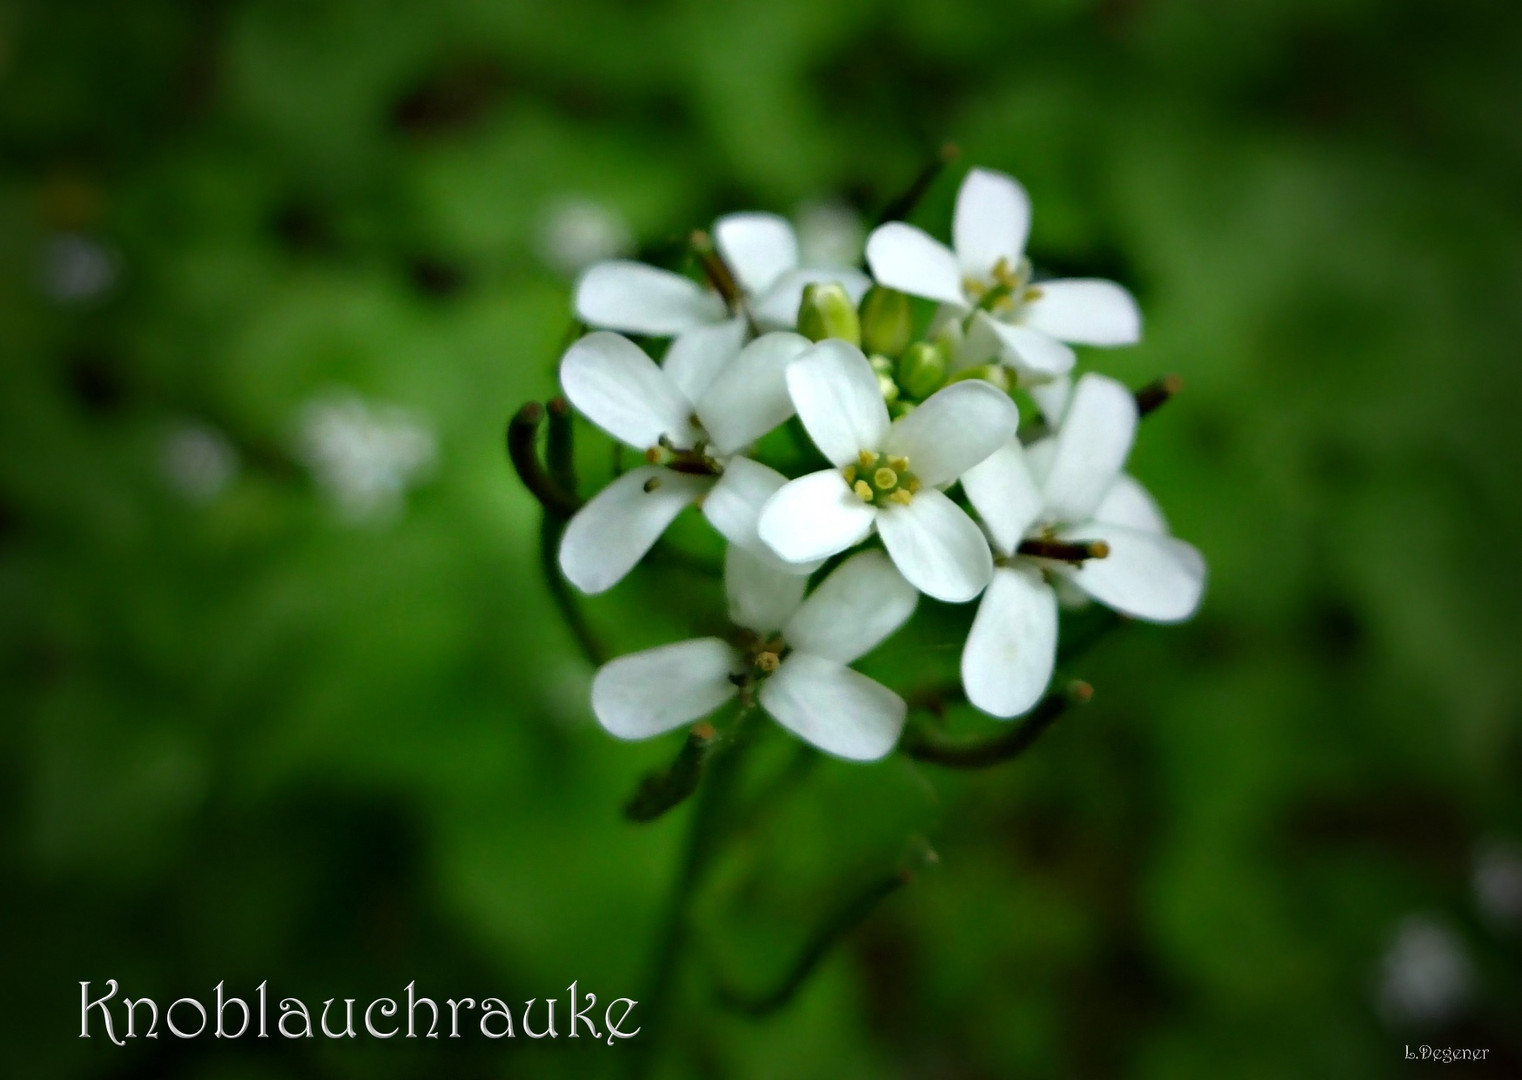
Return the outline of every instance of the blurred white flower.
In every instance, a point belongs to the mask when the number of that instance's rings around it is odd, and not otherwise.
[[[1492,838],[1482,842],[1475,851],[1472,872],[1472,884],[1477,905],[1486,919],[1497,927],[1514,929],[1522,927],[1522,844],[1501,838]]]
[[[717,334],[738,346],[746,334],[745,318],[731,314],[717,294],[685,276],[632,261],[614,260],[591,265],[577,284],[574,303],[577,316],[590,326],[629,333],[664,337],[697,333]],[[713,244],[733,273],[756,323],[762,330],[794,329],[803,290],[807,284],[839,282],[857,303],[871,283],[864,273],[849,267],[811,267],[803,263],[797,234],[787,220],[772,213],[746,212],[724,216],[714,224]]]
[[[1076,357],[1068,344],[1115,346],[1134,344],[1141,338],[1141,316],[1135,301],[1122,286],[1100,279],[1053,280],[1032,284],[1031,265],[1023,254],[1031,220],[1030,198],[1018,181],[1002,173],[973,168],[959,189],[953,223],[953,250],[913,225],[892,221],[876,228],[865,245],[868,264],[879,284],[945,304],[959,318],[970,313],[969,334],[976,329],[993,339],[1002,360],[1020,373],[1036,376],[1060,375],[1072,369]]]
[[[861,218],[855,209],[843,202],[817,202],[802,204],[795,213],[801,265],[826,268],[834,267],[843,268],[856,266],[862,257],[865,231]]]
[[[1117,381],[1089,373],[1079,381],[1066,417],[1056,435],[1026,449],[1014,438],[962,477],[964,491],[983,522],[1000,558],[973,624],[962,657],[962,680],[971,703],[1001,718],[1020,715],[1034,705],[1050,680],[1055,660],[1058,627],[1057,598],[1052,581],[1065,582],[1122,614],[1153,622],[1174,622],[1189,618],[1200,603],[1207,567],[1194,547],[1171,536],[1156,504],[1136,481],[1121,473],[1136,433],[1138,415],[1134,395]],[[1088,547],[1096,557],[1064,556],[1063,546]]]
[[[574,276],[591,264],[624,256],[634,249],[634,236],[625,221],[612,207],[587,198],[566,198],[553,203],[543,211],[535,239],[537,253],[549,267],[567,276]]]
[[[352,393],[326,394],[305,403],[299,410],[297,421],[297,453],[344,517],[354,522],[386,520],[401,511],[406,490],[424,477],[434,464],[436,449],[434,435],[420,418],[408,410],[393,406],[372,406]]]
[[[84,235],[72,233],[58,233],[47,239],[42,254],[40,273],[40,285],[46,297],[60,304],[82,303],[102,297],[111,289],[117,278],[118,258],[98,242]]]
[[[624,474],[596,495],[568,522],[558,559],[565,577],[587,594],[611,588],[629,572],[682,510],[701,499],[705,516],[733,544],[760,549],[754,526],[761,502],[784,483],[784,477],[767,467],[736,455],[794,414],[783,377],[787,364],[811,344],[799,335],[779,332],[763,335],[741,350],[706,334],[674,341],[660,366],[628,338],[600,330],[578,340],[561,360],[560,379],[567,398],[585,417],[619,441],[645,454],[647,463]]]
[[[187,422],[170,432],[163,443],[160,464],[165,480],[174,491],[189,501],[208,504],[224,491],[236,475],[239,464],[237,452],[220,431],[201,423]]]
[[[1423,915],[1410,915],[1402,921],[1381,961],[1376,993],[1376,1004],[1384,1020],[1393,1026],[1409,1024],[1432,1025],[1454,1017],[1468,1004],[1476,988],[1475,970],[1462,942],[1451,929]]]
[[[732,623],[749,632],[739,648],[718,637],[684,641],[617,658],[600,668],[592,683],[592,708],[605,729],[623,739],[640,739],[659,735],[703,716],[758,683],[760,705],[789,731],[823,751],[850,760],[873,761],[891,752],[902,730],[908,706],[898,694],[848,667],[894,632],[913,614],[919,596],[880,551],[862,552],[845,561],[804,600],[806,578],[788,573],[775,563],[732,545],[727,552],[725,577]]]
[[[898,420],[890,421],[877,376],[861,350],[842,340],[825,339],[787,367],[788,392],[810,437],[834,467],[792,480],[766,502],[757,525],[761,538],[786,562],[823,560],[864,540],[875,528],[900,572],[920,591],[949,603],[971,600],[988,582],[992,567],[988,544],[973,520],[942,491],[1014,436],[1020,417],[1010,397],[984,382],[968,380],[944,388]]]

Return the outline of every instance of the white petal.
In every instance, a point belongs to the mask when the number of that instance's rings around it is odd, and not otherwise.
[[[574,306],[577,316],[588,325],[631,333],[664,336],[677,334],[701,325],[726,319],[726,311],[722,300],[696,282],[681,275],[632,261],[616,260],[594,264],[584,273],[576,286]]]
[[[1052,379],[1033,383],[1027,389],[1049,425],[1055,428],[1059,426],[1065,413],[1071,398],[1073,387],[1073,381],[1070,375],[1062,375]]]
[[[738,689],[729,679],[729,674],[743,670],[743,661],[735,650],[717,637],[675,643],[620,657],[600,667],[593,680],[591,694],[592,709],[603,727],[618,738],[633,740],[656,736],[703,717],[736,694]]]
[[[1037,282],[1042,295],[1026,307],[1024,321],[1031,327],[1069,343],[1108,346],[1134,345],[1141,338],[1141,315],[1135,300],[1126,289],[1113,282],[1097,279],[1067,279]]]
[[[1057,438],[1053,435],[1048,435],[1024,447],[1025,460],[1033,478],[1044,491],[1047,479],[1050,474],[1057,447]]]
[[[807,585],[807,577],[797,573],[773,557],[756,555],[732,543],[726,551],[725,582],[731,623],[763,634],[770,634],[781,630],[798,611]]]
[[[1010,718],[1028,711],[1039,700],[1051,679],[1055,662],[1058,625],[1057,600],[1052,588],[1045,582],[1040,571],[1029,567],[1000,567],[996,571],[981,601],[961,658],[963,683],[969,702],[994,716]]]
[[[1041,491],[1027,463],[1024,449],[1017,438],[1011,438],[984,461],[963,474],[961,480],[963,489],[988,530],[994,544],[1004,555],[1012,555],[1028,530],[1039,519],[1043,506]]]
[[[1123,473],[1119,476],[1101,501],[1093,516],[1093,520],[1102,523],[1119,525],[1148,532],[1167,534],[1169,530],[1165,518],[1156,502],[1141,484],[1131,476]]]
[[[573,343],[560,364],[560,382],[570,403],[587,418],[621,442],[640,450],[655,446],[662,435],[670,437],[677,446],[691,447],[697,434],[691,422],[692,407],[672,381],[636,344],[617,334],[599,330]]]
[[[1198,609],[1207,570],[1200,552],[1180,539],[1110,524],[1092,523],[1063,530],[1064,539],[1104,539],[1111,547],[1107,558],[1087,560],[1078,568],[1064,570],[1079,587],[1097,600],[1123,614],[1153,622],[1177,622],[1187,619]]]
[[[967,175],[958,191],[953,226],[954,247],[963,272],[981,280],[988,279],[995,264],[1003,257],[1013,270],[1023,253],[1030,226],[1031,206],[1028,194],[1019,182],[1005,174],[983,169],[972,169]]]
[[[970,517],[945,494],[931,487],[919,491],[908,506],[893,505],[879,512],[877,526],[888,552],[901,573],[919,590],[937,599],[954,603],[969,601],[987,585],[992,571],[992,558],[986,538]]]
[[[762,326],[769,329],[795,329],[802,295],[806,285],[836,282],[843,287],[854,303],[858,304],[871,284],[871,279],[861,272],[850,268],[799,268],[784,273],[771,286],[758,296],[752,298],[750,306],[751,313]]]
[[[570,520],[560,543],[559,564],[566,578],[585,593],[601,593],[619,582],[650,548],[675,517],[711,486],[712,479],[681,474],[655,466],[642,466],[626,473],[600,492]],[[657,486],[646,492],[645,485],[653,479]]]
[[[799,417],[818,448],[834,465],[841,466],[855,462],[861,449],[878,450],[889,427],[889,418],[876,375],[860,350],[841,339],[827,339],[816,344],[787,367],[786,385]]]
[[[765,502],[788,482],[784,475],[752,459],[736,456],[726,462],[724,472],[703,501],[702,510],[712,525],[729,543],[753,550],[766,547],[760,542],[756,529],[761,509]]]
[[[848,760],[871,761],[886,756],[898,742],[907,712],[906,703],[896,694],[867,677],[833,661],[804,653],[793,653],[761,686],[760,703],[780,724],[810,744],[826,752]]]
[[[744,212],[724,216],[717,221],[714,228],[714,241],[718,251],[748,294],[755,295],[769,288],[784,272],[796,268],[799,262],[799,246],[793,227],[787,220],[774,214],[757,212]]]
[[[661,365],[667,376],[690,403],[699,401],[718,375],[738,354],[745,340],[747,326],[744,318],[734,318],[685,331],[675,338],[668,348]]]
[[[917,227],[901,222],[890,222],[876,228],[867,241],[866,258],[875,279],[881,284],[912,295],[940,301],[965,309],[968,305],[962,283],[962,273],[957,258],[948,248]]]
[[[848,664],[869,652],[900,627],[913,614],[918,601],[918,591],[906,581],[883,552],[874,550],[857,553],[839,566],[812,593],[786,625],[783,638],[796,650]]]
[[[746,346],[720,374],[697,404],[696,413],[718,450],[724,454],[732,453],[762,437],[792,416],[795,409],[788,391],[786,372],[788,365],[813,345],[808,339],[793,333],[775,332],[761,336]]]
[[[1007,350],[997,331],[995,322],[984,312],[976,312],[964,332],[958,319],[951,326],[951,342],[956,354],[949,368],[953,372],[988,363],[1000,357]],[[944,304],[938,311],[953,310]]]
[[[1126,387],[1112,379],[1091,373],[1080,378],[1066,417],[1058,432],[1049,472],[1044,487],[1048,519],[1060,522],[1082,522],[1088,520],[1121,471],[1134,439],[1138,417],[1134,396]]]
[[[903,455],[909,459],[909,469],[925,486],[940,487],[952,483],[967,470],[982,461],[1014,436],[1019,423],[1018,409],[1006,393],[983,381],[967,380],[948,385],[892,424],[882,447],[887,455]]]
[[[765,503],[756,527],[761,540],[784,561],[801,564],[827,558],[854,545],[869,535],[879,511],[861,499],[849,488],[841,472],[829,468],[789,482]]]
[[[1070,347],[1039,330],[989,319],[988,324],[1000,339],[1004,361],[1019,372],[1040,375],[1064,375],[1072,369],[1076,361],[1076,355]]]

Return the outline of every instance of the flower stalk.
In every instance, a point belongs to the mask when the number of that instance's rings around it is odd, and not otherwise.
[[[1061,690],[1049,694],[1015,727],[992,738],[973,741],[952,741],[924,727],[910,729],[901,744],[901,751],[914,759],[953,768],[976,769],[1002,764],[1023,755],[1074,704],[1084,704],[1092,698],[1094,688],[1086,682],[1073,681]]]

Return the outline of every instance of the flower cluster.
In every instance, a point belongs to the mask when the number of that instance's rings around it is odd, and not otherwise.
[[[682,510],[695,504],[728,544],[724,573],[734,634],[677,643],[614,659],[597,671],[592,706],[604,728],[621,738],[646,738],[692,723],[734,697],[758,705],[789,731],[830,754],[855,761],[881,758],[897,745],[908,709],[904,697],[850,667],[912,617],[921,593],[947,604],[978,602],[961,654],[962,686],[969,702],[995,717],[1012,718],[1032,710],[1054,676],[1060,606],[1098,602],[1125,616],[1162,623],[1187,619],[1200,603],[1206,568],[1197,550],[1172,535],[1152,498],[1124,469],[1139,424],[1138,396],[1111,377],[1090,372],[1074,379],[1075,345],[1120,347],[1140,340],[1140,311],[1124,287],[1102,280],[1042,280],[1024,254],[1031,208],[1023,187],[1003,173],[974,169],[958,191],[950,248],[901,220],[880,225],[866,240],[866,268],[801,265],[798,237],[787,220],[763,212],[727,215],[694,242],[708,282],[625,259],[594,264],[577,282],[575,313],[591,329],[563,355],[559,376],[566,398],[585,418],[644,457],[574,513],[562,535],[558,565],[583,593],[602,593],[630,572]],[[790,478],[759,459],[757,444],[781,425],[807,434],[819,468]],[[627,335],[669,340],[659,362]]]

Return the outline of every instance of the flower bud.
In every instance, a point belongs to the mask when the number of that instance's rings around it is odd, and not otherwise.
[[[797,324],[799,333],[815,342],[830,338],[838,338],[857,346],[861,345],[861,330],[857,312],[848,294],[840,284],[832,282],[806,285],[802,295]]]
[[[897,382],[910,397],[923,400],[928,397],[943,385],[946,379],[947,365],[945,356],[937,347],[925,342],[916,342],[907,348],[900,359],[897,368]]]
[[[865,351],[896,357],[909,345],[912,329],[912,317],[908,297],[903,293],[881,286],[874,286],[864,295],[860,309],[861,337]]]

